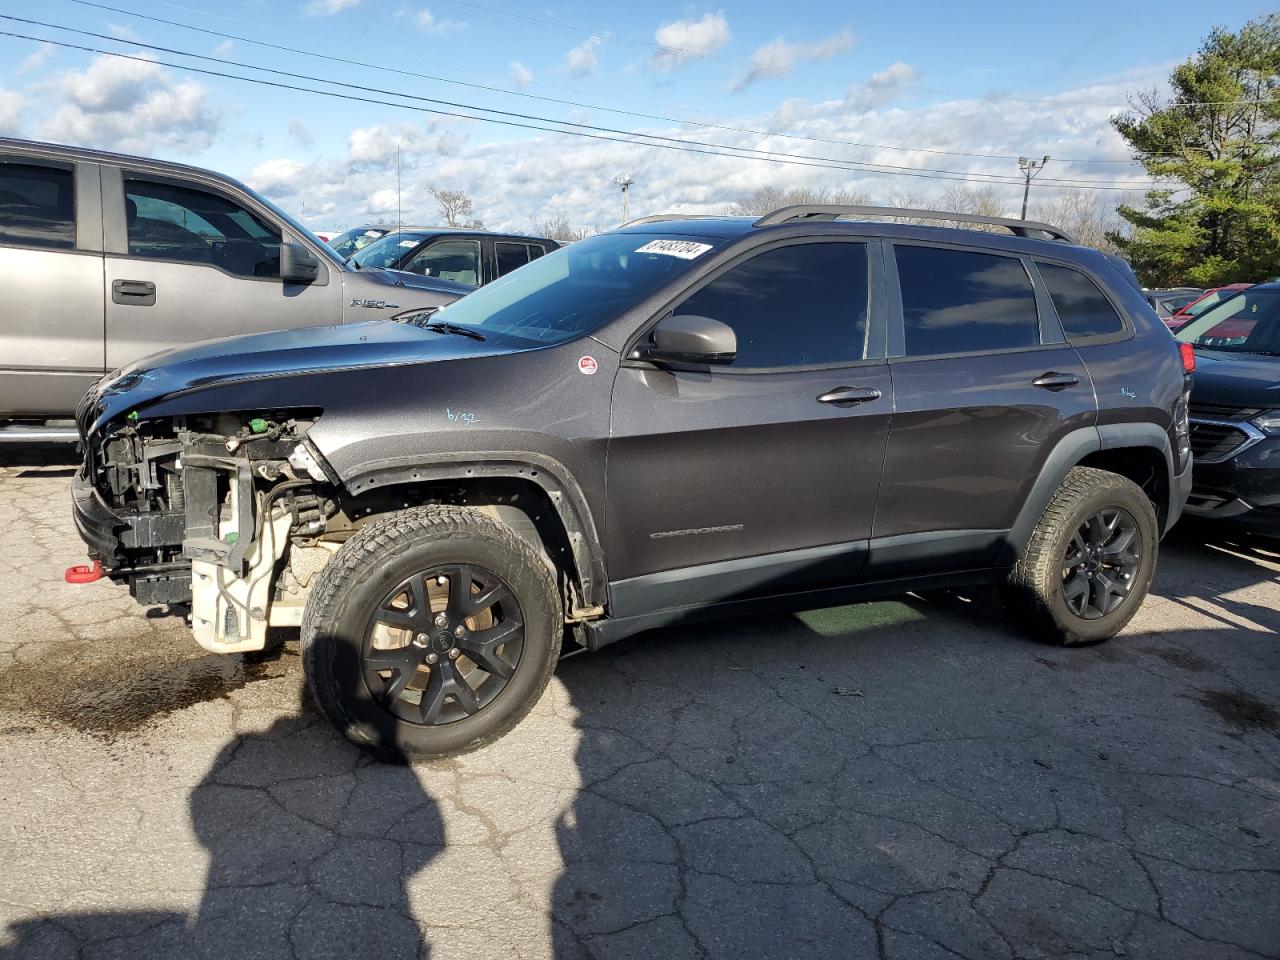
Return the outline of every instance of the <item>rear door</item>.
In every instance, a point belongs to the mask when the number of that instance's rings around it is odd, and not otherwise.
[[[106,238],[106,365],[117,367],[147,354],[182,343],[247,333],[341,322],[341,278],[321,260],[316,281],[308,283],[284,282],[279,271],[281,239],[300,240],[266,211],[227,188],[140,171],[104,168],[103,185]]]
[[[750,254],[716,273],[664,314],[696,314],[724,322],[736,331],[738,352],[733,365],[664,370],[640,362],[624,362],[615,382],[606,474],[612,614],[623,617],[653,609],[778,593],[856,579],[870,533],[892,403],[889,370],[883,357],[884,329],[879,243],[826,240],[784,243]]]
[[[5,306],[0,316],[0,416],[69,416],[88,387],[104,373],[102,228],[98,165],[8,155],[0,157],[0,274],[4,279]]]
[[[886,452],[883,486],[876,510],[869,575],[883,576],[985,566],[995,561],[1049,450],[1068,431],[1096,423],[1096,405],[1089,375],[1075,350],[1066,344],[1045,290],[1040,286],[1029,260],[1004,253],[938,244],[894,242],[890,287],[899,300],[889,345],[896,406]]]

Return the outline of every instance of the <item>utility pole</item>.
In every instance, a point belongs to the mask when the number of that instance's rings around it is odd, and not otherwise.
[[[613,182],[621,188],[623,200],[623,207],[622,222],[626,223],[628,219],[628,212],[629,190],[636,180],[629,174],[621,174],[614,178]]]
[[[1026,220],[1030,185],[1033,178],[1040,173],[1051,158],[1046,154],[1041,161],[1025,157],[1019,157],[1018,161],[1019,167],[1025,177],[1024,192],[1021,214],[1021,219]]]
[[[396,151],[397,196],[397,213],[396,230],[397,236],[401,231],[401,175],[400,152],[400,146],[397,142]]]

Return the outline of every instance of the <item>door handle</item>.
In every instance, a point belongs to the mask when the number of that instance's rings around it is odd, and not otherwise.
[[[868,402],[878,399],[882,396],[881,391],[875,388],[840,386],[829,391],[817,397],[818,402],[833,404],[839,406],[845,406]]]
[[[1080,381],[1079,376],[1069,373],[1060,373],[1051,371],[1044,374],[1032,381],[1032,386],[1053,391],[1059,391],[1071,386],[1079,385]]]
[[[117,279],[112,282],[112,301],[117,304],[144,306],[154,305],[156,301],[156,287],[154,282]]]

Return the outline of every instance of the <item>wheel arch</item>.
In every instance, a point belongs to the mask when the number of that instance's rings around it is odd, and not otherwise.
[[[405,486],[424,488],[446,482],[461,492],[477,491],[492,481],[506,481],[525,487],[550,508],[548,519],[553,521],[561,536],[571,562],[564,564],[566,576],[572,580],[585,607],[604,606],[607,586],[603,545],[590,507],[580,486],[563,464],[542,454],[528,452],[469,455],[464,461],[452,456],[435,458],[418,456],[373,461],[340,478],[345,493],[354,500]],[[554,562],[556,553],[551,544],[544,543]],[[528,513],[523,505],[516,506]]]
[[[1156,423],[1118,423],[1077,429],[1065,435],[1050,451],[1010,532],[1004,563],[1013,563],[1021,555],[1042,515],[1069,471],[1076,466],[1087,466],[1110,471],[1131,479],[1141,487],[1154,504],[1161,532],[1165,530],[1169,521],[1173,488],[1174,464],[1169,435]]]

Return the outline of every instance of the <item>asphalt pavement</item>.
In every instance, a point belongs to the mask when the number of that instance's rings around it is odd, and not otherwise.
[[[497,745],[452,761],[406,767],[374,764],[330,730],[305,697],[294,636],[270,656],[216,657],[198,649],[181,621],[136,606],[121,586],[64,584],[61,570],[84,557],[69,516],[69,466],[48,450],[0,452],[0,958],[671,958],[1280,958],[1280,546],[1186,525],[1164,542],[1154,592],[1123,636],[1100,646],[1068,651],[1031,642],[1006,623],[997,597],[987,593],[930,595],[660,631],[563,662],[533,714]]]

